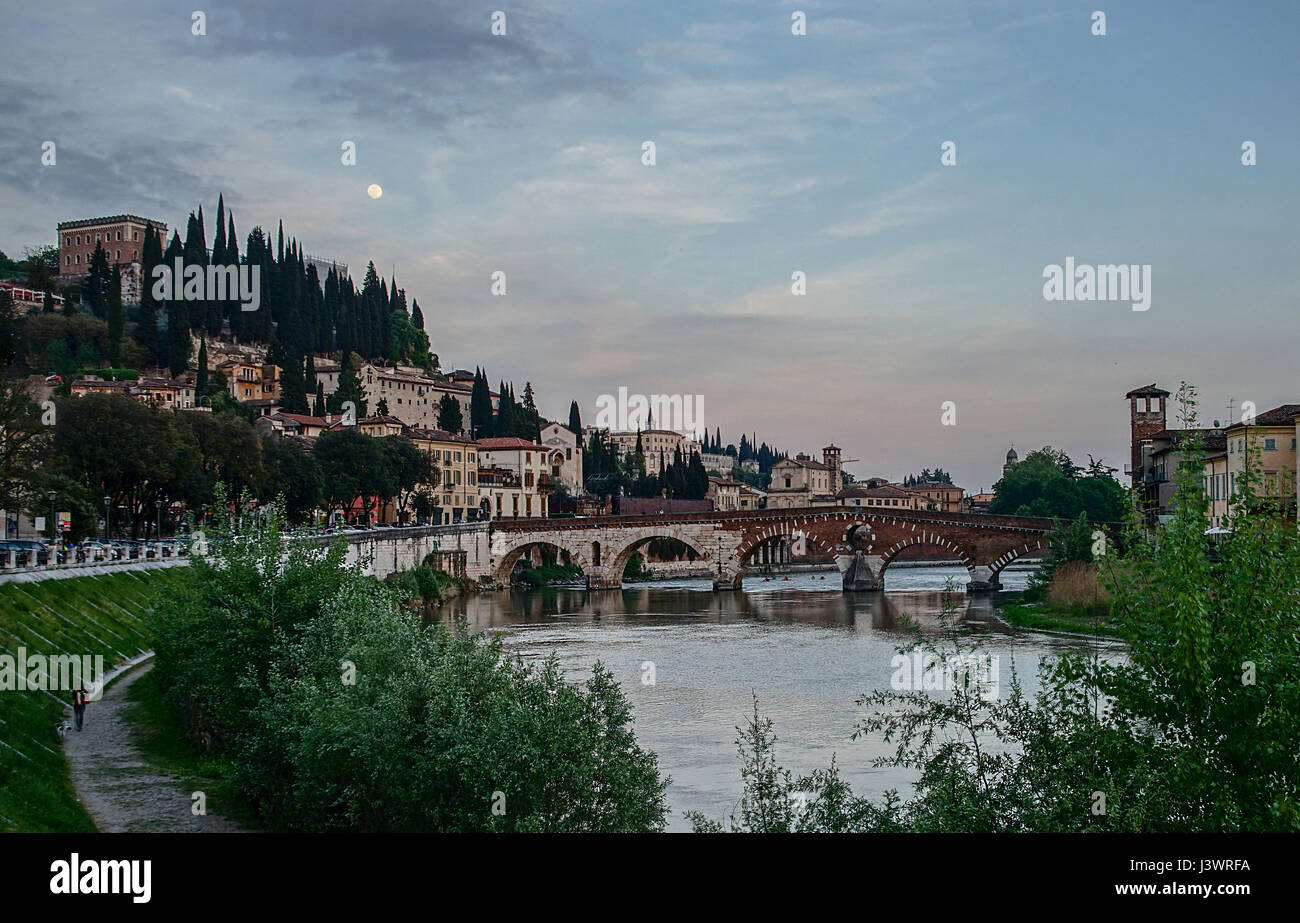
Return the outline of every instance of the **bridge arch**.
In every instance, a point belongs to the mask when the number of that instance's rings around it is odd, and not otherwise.
[[[1046,539],[1033,539],[1020,545],[1014,546],[1005,551],[994,559],[988,566],[994,582],[998,584],[997,578],[1003,569],[1025,555],[1046,547]]]
[[[876,579],[883,581],[884,574],[891,563],[906,549],[923,545],[933,545],[949,550],[967,569],[973,581],[976,575],[975,563],[968,552],[957,543],[941,535],[923,529],[896,542],[881,552]]]
[[[672,539],[690,548],[700,561],[712,561],[716,555],[701,547],[700,543],[680,529],[651,527],[646,529],[637,530],[636,536],[622,545],[616,556],[610,553],[614,546],[606,548],[602,559],[607,562],[602,568],[607,569],[610,579],[620,581],[633,554],[656,539]]]
[[[515,567],[522,556],[536,547],[550,547],[567,556],[570,563],[579,567],[585,575],[591,572],[589,561],[580,544],[562,543],[556,541],[554,535],[541,538],[525,535],[518,543],[513,545],[502,554],[494,570],[494,579],[501,584],[509,583]]]
[[[811,524],[795,521],[775,523],[746,536],[743,542],[736,550],[736,560],[743,566],[745,561],[764,546],[782,540],[795,544],[801,538],[808,552],[820,556],[830,556],[834,554],[834,550],[817,531],[811,528]]]

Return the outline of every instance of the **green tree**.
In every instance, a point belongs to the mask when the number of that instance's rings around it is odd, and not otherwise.
[[[102,320],[107,319],[108,305],[108,296],[111,274],[106,252],[101,243],[97,241],[85,282],[83,294],[94,316]]]
[[[256,497],[263,505],[282,497],[286,514],[290,522],[299,523],[306,521],[310,514],[325,502],[324,480],[320,467],[312,453],[286,438],[264,437],[261,441],[261,452],[263,460],[263,475],[255,485]]]
[[[439,402],[437,424],[438,428],[456,434],[462,433],[464,426],[463,416],[460,403],[456,398],[449,394],[444,394]]]

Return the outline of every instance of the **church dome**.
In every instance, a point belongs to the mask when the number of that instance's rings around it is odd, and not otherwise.
[[[1015,464],[1018,460],[1018,455],[1012,446],[1006,454],[1006,462],[1008,465]]]

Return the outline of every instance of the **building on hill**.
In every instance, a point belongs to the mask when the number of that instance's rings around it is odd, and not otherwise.
[[[406,428],[402,421],[390,415],[371,415],[357,421],[357,427],[363,435],[379,438],[403,435]],[[331,428],[345,425],[340,423]]]
[[[553,483],[563,483],[570,493],[576,495],[584,492],[582,453],[575,434],[561,423],[551,422],[542,427],[540,433],[541,443],[547,450],[546,463]]]
[[[551,453],[546,446],[516,437],[492,437],[478,440],[480,498],[488,500],[493,518],[545,518],[548,514],[548,499],[552,489],[549,462]]]
[[[736,465],[736,461],[734,457],[725,453],[715,453],[701,452],[701,461],[706,471],[717,471],[721,475],[728,476]]]
[[[110,269],[115,263],[121,267],[123,304],[139,304],[142,283],[142,256],[145,233],[150,226],[156,230],[165,249],[167,238],[167,224],[131,214],[122,214],[106,217],[65,221],[57,225],[59,276],[62,281],[77,282],[88,273],[96,246],[103,245]]]
[[[114,393],[162,408],[176,410],[195,408],[195,391],[193,380],[140,377],[134,381],[105,381],[97,379],[81,379],[73,382],[69,389],[75,398],[95,393]]]
[[[434,501],[434,510],[431,519],[434,525],[453,523],[459,520],[472,520],[478,518],[480,498],[478,446],[474,441],[464,436],[437,429],[409,428],[406,434],[413,444],[427,454],[437,474],[430,491]]]
[[[239,402],[266,401],[278,402],[281,396],[281,380],[282,370],[278,365],[251,360],[232,359],[219,363],[214,370],[225,376],[228,392]]]
[[[706,498],[713,502],[713,509],[719,511],[740,511],[741,488],[746,485],[728,478],[709,477]]]
[[[747,484],[741,483],[739,491],[739,507],[740,511],[756,510],[764,507],[766,499],[766,492],[753,487]]]
[[[922,501],[921,496],[899,486],[886,484],[873,487],[862,485],[854,485],[839,492],[837,499],[842,506],[876,509],[883,508],[894,510],[904,510],[919,509]]]
[[[665,466],[672,463],[676,451],[680,450],[685,461],[689,461],[691,454],[700,452],[702,447],[699,441],[689,436],[670,430],[647,429],[637,432],[609,432],[608,436],[622,459],[627,459],[634,455],[639,437],[645,462],[645,473],[653,477],[662,473],[661,460]]]
[[[915,494],[919,499],[917,509],[947,512],[962,512],[964,508],[964,489],[947,482],[930,480],[919,482],[910,486],[894,485]]]
[[[436,379],[412,367],[388,367],[367,362],[362,364],[358,372],[363,397],[370,412],[376,410],[382,399],[389,414],[401,420],[405,425],[434,430],[438,427],[439,406],[443,396],[449,394],[460,403],[463,424],[469,426],[472,383]],[[316,379],[326,396],[332,395],[339,386],[341,367],[330,359],[314,360]],[[493,409],[498,408],[499,394],[492,392]]]
[[[771,478],[767,493],[767,509],[795,508],[813,506],[830,506],[838,504],[839,482],[834,480],[839,474],[838,457],[827,454],[823,462],[814,461],[808,455],[801,453],[792,459],[788,458],[774,463],[771,469]]]

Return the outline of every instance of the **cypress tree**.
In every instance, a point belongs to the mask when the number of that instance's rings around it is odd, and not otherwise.
[[[418,300],[413,300],[412,321],[417,330],[425,331],[425,323],[424,316],[418,304]]]
[[[569,415],[568,429],[576,436],[581,437],[582,427],[579,409],[577,401],[572,400]]]
[[[166,303],[168,335],[167,340],[167,360],[172,378],[179,376],[187,367],[191,349],[189,316],[186,302],[182,299],[168,299]],[[164,256],[164,262],[174,266],[175,257],[183,256],[184,250],[178,233],[174,231],[171,241]]]
[[[212,255],[212,265],[225,266],[231,264],[227,252],[224,199],[223,193],[219,198]],[[228,298],[224,299],[208,298],[206,312],[206,325],[208,334],[214,336],[219,334],[222,322],[229,312],[229,300],[237,300],[237,296],[228,294]]]
[[[97,242],[91,260],[91,266],[83,287],[86,302],[96,318],[105,319],[107,314],[107,293],[111,272],[108,265],[106,252],[101,243]]]
[[[186,236],[183,255],[186,271],[191,266],[207,267],[209,261],[205,238],[205,232],[202,221],[202,209],[200,205],[198,214],[191,212],[188,219]],[[200,299],[189,305],[188,316],[190,329],[196,332],[206,329],[207,318],[207,299]],[[173,280],[179,285],[183,286],[183,280]]]
[[[471,396],[470,413],[471,434],[473,438],[484,438],[492,433],[492,406],[490,392],[485,372],[480,368],[476,367],[475,378]]]
[[[241,262],[239,250],[239,244],[232,212],[228,212],[227,221],[226,248],[226,255],[230,265],[239,266]],[[226,302],[226,314],[233,336],[238,337],[243,329],[244,312],[240,303],[233,299]]]
[[[158,304],[153,292],[153,269],[162,259],[161,244],[156,229],[152,226],[147,226],[141,252],[142,286],[138,320],[133,335],[145,352],[148,365],[157,366],[161,364],[159,358],[158,321]]]
[[[121,289],[121,275],[119,265],[115,263],[110,276],[106,298],[107,302],[108,342],[110,365],[114,368],[118,367],[124,322]]]
[[[208,358],[206,346],[206,338],[201,338],[197,361],[197,367],[195,389],[196,401],[200,400],[206,393],[208,382]]]

